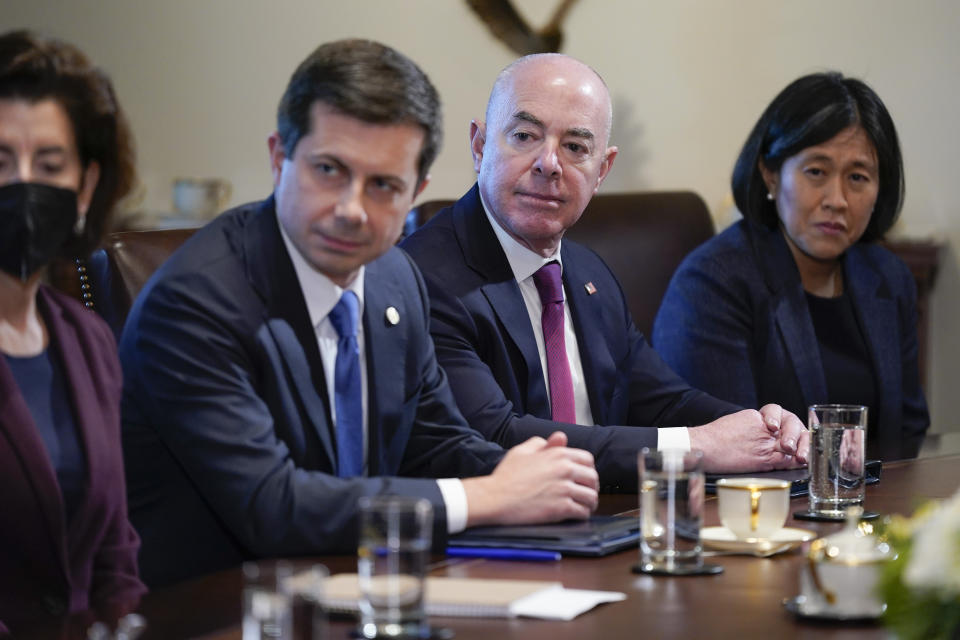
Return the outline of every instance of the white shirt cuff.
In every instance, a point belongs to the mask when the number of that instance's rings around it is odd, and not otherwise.
[[[449,534],[455,534],[464,530],[467,524],[468,512],[467,496],[460,479],[456,478],[436,479],[445,504]]]
[[[676,450],[689,451],[691,448],[689,435],[687,427],[674,427],[672,428],[659,428],[657,431],[658,436],[657,443],[658,450],[663,450],[672,449]]]

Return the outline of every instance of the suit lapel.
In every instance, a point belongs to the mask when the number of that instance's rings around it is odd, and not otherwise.
[[[90,378],[90,354],[86,354],[75,326],[65,318],[58,304],[51,298],[44,295],[45,320],[49,323],[53,356],[59,355],[63,368],[74,416],[84,450],[87,468],[87,484],[84,500],[106,490],[101,488],[103,481],[101,473],[106,467],[104,456],[109,446],[118,446],[103,439],[104,429],[92,427],[102,424],[107,418],[99,403],[111,400],[98,395]]]
[[[67,561],[65,512],[61,490],[47,450],[19,387],[4,357],[0,357],[0,389],[5,390],[0,396],[0,430],[6,434],[6,442],[9,446],[10,459],[4,460],[7,456],[0,450],[0,461],[7,469],[20,468],[28,484],[32,486],[35,502],[42,516],[44,528],[49,536],[50,549],[54,550],[60,573],[68,580],[66,573]],[[79,377],[74,366],[65,370],[68,386],[78,380],[89,384],[85,370]],[[82,433],[86,436],[83,419],[90,419],[88,410],[83,418],[78,413],[75,417]],[[58,317],[49,328],[51,334],[64,328]],[[73,392],[71,399],[76,411],[78,392]],[[45,314],[44,321],[51,322],[47,316],[59,316],[57,312]],[[96,402],[91,389],[86,402]],[[91,443],[84,437],[84,444],[89,450]],[[88,480],[92,461],[88,457]],[[17,516],[28,519],[28,513]]]
[[[771,293],[775,321],[782,340],[793,366],[805,405],[823,401],[827,396],[826,381],[815,333],[796,265],[780,230],[759,229],[751,224],[751,240],[764,268],[766,284]]]
[[[517,380],[521,384],[525,384],[526,391],[525,412],[544,419],[550,419],[549,402],[544,375],[529,315],[516,281],[512,278],[510,281],[486,284],[480,287],[510,339],[522,355],[525,365],[525,380]]]
[[[336,471],[337,463],[328,406],[329,401],[321,366],[320,371],[321,381],[319,387],[314,381],[314,371],[304,353],[308,345],[316,346],[316,338],[312,336],[312,342],[302,342],[286,317],[270,317],[265,319],[265,330],[270,337],[266,343],[275,346],[277,356],[285,368],[284,379],[290,382],[302,406],[309,424],[304,428],[312,428],[322,446],[322,454],[326,459],[326,468]],[[268,375],[276,375],[280,372],[273,371]]]
[[[892,404],[895,399],[902,398],[902,378],[899,331],[898,322],[882,322],[875,319],[882,318],[897,318],[896,304],[880,274],[869,264],[860,247],[855,245],[847,253],[845,265],[845,278],[856,316],[870,355],[877,386],[876,393],[879,415],[899,415],[901,408]],[[900,425],[882,425],[877,422],[883,440],[881,450],[896,449],[900,436]]]
[[[392,442],[391,438],[399,432],[387,426],[396,423],[388,416],[404,406],[403,364],[406,360],[407,342],[403,324],[409,321],[410,316],[404,304],[401,285],[390,271],[383,268],[378,260],[367,265],[364,282],[364,309],[363,320],[367,377],[368,423],[368,475],[372,476],[395,472],[384,464],[383,456],[386,452],[402,451],[407,447],[403,442]],[[396,311],[397,325],[387,321],[387,309],[392,307]]]
[[[588,284],[592,287],[593,280],[601,281],[600,277],[595,277],[582,270],[583,266],[574,259],[568,259],[569,252],[567,243],[561,246],[563,261],[563,278],[576,334],[579,352],[585,380],[589,381],[587,388],[593,420],[597,425],[608,424],[607,412],[610,405],[610,400],[598,397],[599,390],[616,388],[616,362],[610,351],[608,342],[604,337],[604,328],[601,305],[603,296],[589,293],[587,289]]]
[[[287,375],[323,448],[330,469],[336,469],[336,452],[330,421],[331,410],[316,336],[296,274],[280,233],[272,195],[252,216],[244,231],[243,250],[248,279],[264,304],[264,324],[278,355],[287,369]]]
[[[474,185],[473,189],[454,205],[453,214],[454,229],[468,266],[479,273],[487,283],[480,287],[507,334],[521,354],[526,365],[525,380],[518,380],[518,384],[525,385],[527,393],[525,412],[546,419],[550,419],[548,397],[535,337],[521,292],[501,246],[484,212],[479,196],[478,186]]]

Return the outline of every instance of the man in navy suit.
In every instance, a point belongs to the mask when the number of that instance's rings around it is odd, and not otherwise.
[[[418,66],[398,52],[373,42],[350,39],[321,46],[292,75],[278,111],[278,130],[268,138],[275,193],[268,199],[226,212],[190,239],[153,277],[133,306],[119,348],[124,370],[123,435],[131,519],[142,538],[140,569],[148,584],[165,584],[258,557],[349,552],[357,547],[357,498],[377,493],[428,497],[435,509],[435,546],[443,547],[447,534],[475,524],[533,522],[586,517],[596,505],[598,480],[590,453],[566,447],[563,433],[529,440],[507,453],[469,428],[457,410],[427,333],[428,311],[423,281],[409,258],[394,247],[407,211],[428,180],[427,172],[441,142],[438,94]],[[341,355],[355,353],[343,390],[355,382],[355,404],[341,388]],[[343,304],[360,326],[347,331],[337,310]],[[356,430],[344,428],[358,418]]]
[[[565,55],[541,54],[520,59],[502,72],[493,87],[484,122],[472,121],[469,134],[478,183],[452,207],[443,210],[402,244],[423,272],[431,300],[431,328],[438,360],[448,375],[453,393],[470,426],[506,447],[535,435],[564,431],[571,445],[593,451],[604,487],[636,490],[636,452],[641,446],[703,449],[707,471],[755,471],[806,463],[808,436],[798,419],[775,404],[747,411],[691,388],[662,362],[633,324],[618,282],[597,254],[561,237],[577,220],[611,168],[618,149],[608,145],[612,114],[609,94],[603,80],[587,66]],[[561,378],[574,398],[566,419],[557,419],[551,368],[541,313],[538,272],[551,261],[561,264],[564,321],[559,351],[565,352],[567,365]]]

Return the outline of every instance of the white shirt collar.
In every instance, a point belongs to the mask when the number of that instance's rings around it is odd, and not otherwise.
[[[345,290],[331,280],[325,275],[311,266],[301,254],[287,234],[282,224],[278,219],[278,226],[288,253],[290,257],[304,297],[312,326],[316,328],[326,318],[337,303]],[[357,275],[347,288],[355,293],[359,301],[359,317],[363,318],[364,302],[363,289],[365,274],[365,266],[361,266]]]
[[[480,198],[485,214],[497,237],[517,281],[521,282],[530,277],[543,266],[552,261],[560,263],[562,273],[561,246],[559,242],[555,252],[552,256],[546,258],[532,251],[521,244],[508,233],[492,215],[480,191]]]

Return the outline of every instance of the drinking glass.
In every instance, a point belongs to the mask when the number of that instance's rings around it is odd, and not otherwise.
[[[422,637],[430,634],[424,604],[425,569],[431,545],[433,514],[432,506],[427,499],[392,496],[362,497],[359,502],[361,525],[358,553],[358,570],[361,595],[360,604],[361,622],[359,632],[364,638],[405,637]]]
[[[329,637],[329,628],[327,616],[323,606],[324,583],[329,576],[329,572],[323,564],[315,564],[307,569],[296,573],[291,582],[291,589],[293,593],[293,605],[292,609],[293,623],[293,635],[295,640],[324,640]]]
[[[641,527],[639,572],[648,573],[689,574],[720,572],[721,568],[703,563],[700,536],[703,515],[705,479],[703,469],[703,453],[697,450],[687,451],[668,450],[656,451],[644,448],[638,456],[640,483],[640,523]]]
[[[242,634],[243,640],[291,640],[293,623],[292,594],[288,583],[292,573],[291,564],[282,560],[264,560],[244,563],[242,569],[244,577]]]
[[[810,511],[832,517],[842,518],[846,508],[863,504],[865,492],[865,449],[868,409],[861,405],[819,404],[808,407],[808,424],[811,439],[809,497]]]

